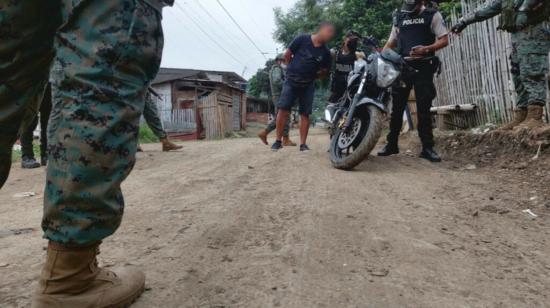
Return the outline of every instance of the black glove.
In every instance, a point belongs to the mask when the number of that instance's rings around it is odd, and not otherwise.
[[[461,19],[460,21],[451,28],[451,32],[456,34],[460,34],[467,26],[467,24]]]

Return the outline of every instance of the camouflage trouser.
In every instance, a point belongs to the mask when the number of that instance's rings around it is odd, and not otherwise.
[[[163,139],[167,137],[166,131],[164,129],[162,125],[162,121],[161,121],[157,105],[151,94],[148,93],[146,96],[144,112],[143,115],[147,124],[152,131],[159,139]]]
[[[525,109],[529,105],[544,105],[546,100],[547,90],[546,74],[548,73],[548,54],[550,51],[550,32],[541,24],[513,34],[512,35],[512,53],[511,57],[512,67],[512,74],[518,98],[516,104],[517,108]]]
[[[55,29],[60,25],[59,3],[55,1],[23,1],[0,0],[0,190],[4,184],[10,171],[12,146],[25,128],[29,126],[34,119],[43,96],[48,78],[50,64],[54,54],[53,44]]]
[[[275,111],[275,118],[267,124],[266,130],[269,134],[270,133],[275,130],[276,130],[276,121],[278,112],[278,108],[276,108]],[[284,128],[283,135],[283,137],[287,137],[289,136],[290,128],[291,117],[289,116],[288,120]],[[275,106],[277,106],[279,99],[278,95],[273,97],[273,102]]]
[[[99,241],[113,233],[121,222],[124,204],[120,186],[134,165],[139,119],[143,111],[145,90],[158,71],[163,43],[160,13],[141,0],[0,0],[0,75],[2,83],[0,87],[0,118],[2,166],[2,175],[6,177],[7,171],[4,163],[22,122],[26,117],[33,118],[47,80],[54,49],[56,54],[50,76],[52,85],[53,107],[48,131],[49,145],[49,160],[44,201],[44,216],[42,224],[46,238],[56,242],[71,244],[86,244]]]

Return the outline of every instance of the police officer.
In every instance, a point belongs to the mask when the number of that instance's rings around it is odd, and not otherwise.
[[[491,0],[479,9],[461,19],[452,29],[453,33],[459,34],[470,24],[486,20],[500,14],[499,28],[510,33],[512,38],[511,71],[517,95],[516,108],[513,121],[501,127],[501,130],[511,130],[515,128],[523,128],[532,129],[542,126],[543,109],[546,99],[546,81],[545,76],[548,71],[548,54],[550,50],[550,33],[548,27],[543,24],[550,17],[550,1],[546,0]]]
[[[163,46],[161,11],[164,5],[173,4],[173,0],[17,0],[0,0],[0,109],[0,188],[4,183],[10,170],[11,150],[21,128],[26,126],[35,117],[49,78],[52,84],[53,105],[49,125],[48,163],[42,225],[45,238],[49,240],[45,263],[32,302],[32,307],[127,307],[144,291],[145,274],[137,269],[125,268],[115,272],[98,267],[97,258],[100,243],[116,231],[121,222],[124,206],[121,184],[134,166],[140,115],[143,111],[146,89],[158,72]]]
[[[440,162],[441,159],[434,149],[434,142],[432,129],[431,112],[432,102],[436,95],[436,89],[433,81],[434,75],[439,67],[439,61],[435,56],[436,51],[447,46],[448,42],[447,30],[442,16],[437,10],[425,7],[422,0],[405,0],[401,10],[394,13],[394,25],[389,40],[384,48],[398,49],[400,53],[417,72],[412,74],[404,74],[403,79],[405,86],[396,86],[393,90],[393,106],[390,125],[390,131],[387,137],[387,144],[377,155],[382,156],[389,156],[399,153],[398,144],[398,139],[403,123],[403,115],[411,89],[415,90],[418,115],[418,131],[423,147],[420,156],[432,162]]]
[[[345,36],[341,49],[332,49],[331,53],[334,65],[331,77],[331,95],[329,99],[329,103],[337,103],[344,94],[347,88],[347,79],[354,66],[355,61],[359,58],[365,58],[364,54],[361,52],[357,52],[360,35],[354,31],[349,31]]]
[[[283,87],[285,79],[285,66],[284,62],[285,60],[283,54],[278,54],[273,65],[270,70],[269,77],[270,87],[272,102],[275,107],[275,115],[278,113],[277,108]],[[270,133],[276,129],[276,119],[271,120],[265,128],[258,133],[258,136],[265,145],[269,145],[268,144],[267,138]],[[289,118],[287,123],[284,128],[283,135],[283,146],[296,146],[296,144],[291,140],[289,136],[291,119]]]

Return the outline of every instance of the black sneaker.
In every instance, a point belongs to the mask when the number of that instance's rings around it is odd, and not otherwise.
[[[305,144],[301,144],[303,145],[300,145],[300,152],[306,152],[310,151],[309,147]]]
[[[23,157],[22,160],[21,165],[23,169],[31,169],[38,168],[42,165],[33,158],[25,157]]]
[[[378,156],[381,156],[384,157],[399,154],[399,148],[396,146],[395,146],[388,144],[383,149],[378,152]]]
[[[422,158],[427,160],[431,162],[437,163],[442,161],[442,160],[438,154],[432,149],[434,148],[424,148],[421,153],[420,156]]]
[[[282,142],[280,140],[276,140],[278,141],[274,142],[271,148],[271,150],[275,152],[281,150],[283,147]]]

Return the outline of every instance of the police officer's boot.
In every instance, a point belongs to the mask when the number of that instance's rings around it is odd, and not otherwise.
[[[521,130],[522,129],[528,129],[530,130],[535,129],[544,125],[543,120],[542,122],[544,111],[543,106],[537,105],[529,105],[527,115],[525,121],[518,126],[517,129]]]
[[[22,156],[21,167],[24,169],[31,169],[38,168],[42,165],[33,158],[24,156],[23,158]]]
[[[168,140],[168,138],[162,138],[160,140],[162,144],[162,150],[165,152],[173,151],[178,150],[183,148],[183,146],[177,145]]]
[[[514,111],[514,116],[513,121],[507,124],[500,127],[499,130],[512,130],[519,125],[526,119],[527,115],[527,109],[518,109]]]
[[[269,133],[266,129],[262,129],[257,135],[260,139],[265,145],[269,145],[268,144],[267,138]]]
[[[429,147],[424,147],[420,155],[420,157],[425,159],[431,162],[438,163],[436,162],[441,162],[442,160],[435,150],[433,148]]]
[[[283,146],[287,147],[288,146],[297,146],[297,144],[291,140],[288,136],[284,137],[283,138],[282,143],[283,141]]]
[[[47,251],[47,258],[39,280],[39,284],[32,301],[32,308],[57,308],[72,307],[85,308],[128,307],[140,296],[144,289],[145,281],[145,275],[140,271],[127,268],[116,272],[112,272],[98,267],[96,257],[99,250],[97,245],[76,248],[72,248],[50,242]]]
[[[383,149],[378,152],[378,156],[381,156],[384,157],[399,154],[399,149],[397,145],[392,143],[388,143]]]

